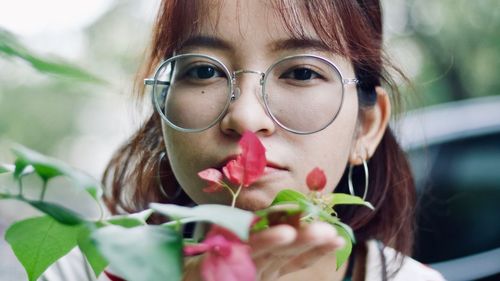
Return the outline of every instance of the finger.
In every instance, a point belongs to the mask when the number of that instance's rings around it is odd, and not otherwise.
[[[288,255],[295,255],[299,252],[303,252],[305,250],[312,247],[332,245],[332,246],[337,245],[339,241],[338,239],[339,237],[336,229],[329,224],[324,222],[315,222],[300,228],[297,233],[297,237],[293,243],[287,247],[282,247],[276,250],[281,251],[281,254]]]
[[[252,255],[254,258],[271,253],[281,248],[288,246],[296,240],[297,235],[297,231],[292,227],[288,225],[278,225],[257,233],[251,234],[249,240],[249,244],[252,249]]]
[[[322,259],[329,255],[334,255],[335,251],[343,248],[345,244],[344,240],[340,237],[335,243],[314,247],[298,256],[297,256],[287,263],[282,266],[280,272],[283,275],[303,269],[312,266],[318,262]]]
[[[270,275],[277,271],[281,271],[284,266],[295,260],[295,265],[290,265],[286,271],[297,270],[303,266],[307,266],[306,260],[301,260],[300,257],[307,252],[314,256],[314,249],[320,249],[324,250],[316,253],[319,257],[313,261],[317,261],[320,257],[325,255],[326,250],[332,250],[337,248],[344,243],[343,238],[338,236],[337,231],[329,224],[321,222],[316,222],[305,226],[298,230],[296,241],[288,245],[275,248],[273,251],[262,257],[262,259],[256,260],[256,265],[258,264],[264,275]]]
[[[261,258],[255,259],[255,263],[260,272],[260,276],[265,277],[270,280],[272,280],[271,276],[281,276],[282,267],[283,267],[296,257],[301,255],[306,252],[310,251],[313,247],[306,245],[299,246],[294,246],[292,250],[283,251],[283,250],[272,252],[265,255],[259,256]]]

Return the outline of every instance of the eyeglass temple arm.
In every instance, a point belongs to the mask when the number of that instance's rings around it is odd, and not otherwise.
[[[351,84],[355,84],[355,85],[359,83],[359,80],[355,78],[353,79],[343,79],[343,84],[346,85]]]
[[[144,78],[144,85],[155,85],[155,80],[150,78],[146,78],[145,80]],[[171,82],[167,81],[156,80],[156,84],[159,85],[165,85],[167,86],[171,84],[169,83]]]

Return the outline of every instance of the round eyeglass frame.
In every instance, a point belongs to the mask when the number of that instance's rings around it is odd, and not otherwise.
[[[356,78],[346,79],[336,64],[325,58],[317,55],[307,54],[300,54],[283,57],[269,66],[265,72],[241,69],[231,72],[226,65],[216,58],[205,54],[189,53],[173,56],[161,62],[155,71],[153,78],[148,78],[144,80],[144,84],[153,86],[152,93],[152,102],[156,110],[167,124],[174,129],[183,132],[194,133],[201,132],[210,128],[219,122],[225,115],[232,101],[236,100],[239,96],[235,96],[235,91],[236,75],[242,73],[251,73],[260,75],[259,83],[262,88],[261,93],[267,115],[280,127],[289,132],[301,135],[306,135],[315,133],[323,130],[334,122],[342,108],[344,99],[345,86],[351,84],[357,85],[360,81]],[[266,92],[266,78],[276,65],[288,60],[297,58],[312,58],[317,59],[325,63],[331,67],[341,79],[342,85],[341,99],[339,108],[330,121],[320,128],[310,131],[301,131],[290,128],[281,123],[274,115],[271,111],[268,102],[268,96]],[[212,60],[220,66],[229,79],[227,79],[228,90],[228,95],[226,103],[217,118],[205,127],[200,129],[189,129],[177,126],[168,119],[163,112],[159,103],[156,97],[156,93],[157,85],[170,87],[170,81],[159,81],[158,78],[163,67],[175,60],[187,57],[200,57]]]

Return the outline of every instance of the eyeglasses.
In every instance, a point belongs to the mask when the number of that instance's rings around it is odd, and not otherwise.
[[[327,59],[316,55],[297,55],[285,57],[275,62],[264,72],[249,70],[239,70],[231,71],[219,60],[211,56],[200,54],[182,54],[170,58],[162,62],[156,70],[153,78],[145,79],[144,84],[152,86],[152,100],[155,108],[166,123],[174,129],[185,132],[198,132],[208,129],[220,121],[224,116],[231,103],[240,96],[240,90],[236,83],[237,76],[244,74],[256,74],[260,76],[261,93],[266,112],[279,126],[288,131],[298,134],[311,134],[322,130],[328,126],[334,121],[342,106],[344,93],[344,86],[358,83],[358,79],[345,79],[336,65]]]

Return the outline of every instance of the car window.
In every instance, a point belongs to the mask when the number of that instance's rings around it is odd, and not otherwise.
[[[419,198],[417,242],[416,246],[415,257],[419,260],[426,263],[433,263],[461,257],[500,247],[500,133],[490,133],[490,134],[454,140],[409,151],[410,160],[415,176]]]

